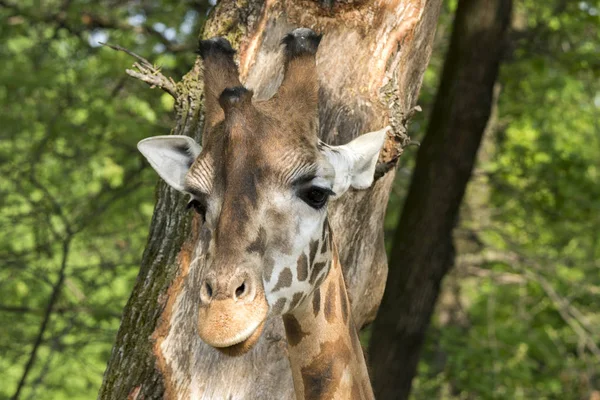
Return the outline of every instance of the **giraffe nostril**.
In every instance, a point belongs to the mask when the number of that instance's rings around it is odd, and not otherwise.
[[[236,289],[235,294],[237,298],[238,296],[238,298],[243,295],[246,289],[245,283],[243,283]]]
[[[211,285],[207,282],[205,284],[206,293],[208,296],[208,298],[211,298],[213,293]]]

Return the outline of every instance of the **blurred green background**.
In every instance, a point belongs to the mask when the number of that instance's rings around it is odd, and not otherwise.
[[[149,59],[177,82],[194,63],[196,40],[211,5],[205,1],[60,1],[0,0],[0,277],[0,398],[12,398],[28,364],[30,369],[19,399],[87,399],[96,397],[124,306],[135,281],[154,204],[155,175],[135,149],[140,138],[169,133],[174,121],[172,97],[157,89],[153,90],[123,73],[132,63],[131,56],[101,46],[99,42],[118,44]],[[509,48],[501,67],[497,100],[455,234],[457,253],[456,267],[446,279],[413,389],[413,399],[600,399],[600,1],[516,1]],[[448,43],[456,0],[443,5],[432,58],[418,102],[424,111],[413,119],[411,129],[414,140],[422,140]],[[392,237],[411,174],[416,148],[409,146],[401,160],[386,220],[387,237]],[[53,313],[45,312],[53,302]]]

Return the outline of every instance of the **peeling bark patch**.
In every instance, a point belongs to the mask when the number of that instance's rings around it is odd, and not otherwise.
[[[278,299],[274,306],[272,308],[272,313],[276,315],[281,314],[284,308],[286,303],[286,299],[285,298],[281,298],[279,299]]]
[[[335,320],[336,295],[336,285],[334,282],[330,282],[328,286],[327,292],[324,304],[324,312],[326,320],[330,323],[333,323]]]
[[[339,386],[343,372],[350,359],[350,351],[341,337],[335,341],[327,342],[321,344],[319,355],[308,365],[300,369],[304,387],[305,399],[314,400],[320,400],[333,399]]]
[[[317,277],[327,264],[326,262],[321,262],[313,265],[309,282],[311,285],[314,284]]]
[[[289,345],[293,347],[297,345],[301,342],[303,338],[309,334],[303,331],[301,326],[298,320],[292,315],[287,314],[282,316]]]
[[[163,383],[164,383],[165,397],[170,398],[175,396],[177,386],[172,367],[166,358],[162,350],[163,343],[170,333],[173,315],[178,296],[185,290],[185,281],[190,269],[194,247],[200,238],[200,232],[197,225],[192,225],[191,232],[187,240],[183,243],[180,251],[177,256],[178,271],[164,294],[166,301],[163,311],[158,319],[156,328],[151,336],[153,342],[152,351],[156,358],[156,364],[161,374],[164,378]]]
[[[285,288],[291,286],[292,280],[292,273],[290,269],[286,267],[280,274],[278,280],[278,281],[272,291],[274,292],[282,288]]]
[[[317,316],[320,310],[320,290],[318,287],[314,292],[313,296],[313,300],[312,302],[313,306],[313,310],[315,317]]]
[[[292,300],[290,304],[290,310],[293,310],[300,302],[302,298],[303,294],[302,292],[299,292],[294,294]]]
[[[306,254],[303,253],[298,259],[297,264],[297,272],[298,280],[300,281],[304,281],[307,279],[308,275],[308,260]]]
[[[140,394],[142,387],[141,385],[135,387],[134,388],[129,394],[127,398],[127,400],[138,400],[138,399],[138,397]],[[139,399],[140,400],[144,399],[143,398],[143,397]]]
[[[347,297],[345,285],[341,274],[340,273],[339,282],[339,289],[342,314],[343,319],[344,323],[348,323],[349,308],[348,299]]]

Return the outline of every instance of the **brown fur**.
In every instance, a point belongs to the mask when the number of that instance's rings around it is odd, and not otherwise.
[[[313,296],[313,310],[315,317],[320,311],[320,288],[318,288],[314,291]]]
[[[203,75],[205,100],[204,104],[205,108],[205,132],[213,129],[218,122],[223,119],[223,112],[218,101],[219,97],[225,88],[239,86],[240,84],[238,70],[232,57],[222,53],[216,52],[212,52],[203,58]]]
[[[284,325],[286,332],[286,336],[288,340],[288,344],[291,346],[295,346],[300,343],[303,338],[309,334],[303,331],[301,326],[297,319],[293,315],[287,314],[283,316]]]
[[[328,322],[331,323],[335,322],[336,314],[335,309],[336,311],[336,300],[337,296],[336,283],[334,282],[329,282],[326,296],[324,306],[325,304],[324,313],[325,317]]]
[[[349,308],[349,304],[343,279],[342,278],[340,274],[339,284],[340,298],[341,304],[342,316],[344,323],[348,323]]]
[[[333,399],[341,379],[342,374],[347,365],[350,360],[350,350],[344,342],[342,338],[338,338],[337,340],[321,344],[319,354],[313,359],[311,363],[301,369],[302,378],[305,392],[305,399],[324,400],[329,399]]]
[[[212,246],[214,253],[204,279],[214,282],[212,290],[204,289],[204,297],[213,296],[213,300],[199,307],[199,331],[207,343],[222,343],[220,336],[232,337],[235,329],[233,322],[256,317],[252,311],[265,300],[262,286],[257,288],[257,298],[238,305],[230,293],[242,282],[272,282],[273,260],[266,256],[271,248],[291,248],[290,243],[282,243],[277,234],[277,226],[285,226],[289,220],[286,215],[257,216],[266,196],[259,188],[276,185],[288,189],[292,178],[301,171],[304,175],[320,156],[317,148],[318,104],[319,92],[314,54],[288,52],[283,81],[277,94],[268,101],[251,101],[252,93],[239,86],[236,69],[230,54],[226,52],[205,57],[206,124],[204,133],[202,163],[195,162],[186,185],[191,193],[200,193],[209,187],[211,199],[218,199],[220,211],[210,222],[214,228]],[[322,232],[317,231],[318,238],[309,244],[307,253],[297,258],[297,278],[317,288],[307,300],[307,293],[297,292],[290,298],[280,298],[271,308],[270,313],[291,310],[283,319],[290,348],[306,348],[291,358],[294,371],[301,370],[301,380],[294,378],[297,393],[304,393],[306,398],[328,399],[337,394],[350,395],[352,382],[368,380],[362,353],[352,354],[351,349],[357,334],[344,326],[351,320],[346,292],[338,262],[327,259],[333,250],[329,222],[325,220]],[[286,267],[279,274],[273,292],[293,286],[292,267]],[[247,340],[224,349],[238,354],[247,350],[257,336],[255,331]],[[341,380],[347,370],[351,380]],[[308,337],[314,334],[316,342],[311,344]],[[313,352],[315,344],[319,349],[318,353]],[[299,309],[307,311],[296,315]]]

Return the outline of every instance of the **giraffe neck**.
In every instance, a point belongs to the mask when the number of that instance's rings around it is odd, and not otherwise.
[[[332,245],[332,265],[328,274],[321,285],[291,313],[283,316],[287,339],[295,391],[297,399],[374,399],[364,357],[352,316],[345,284],[335,245]]]

